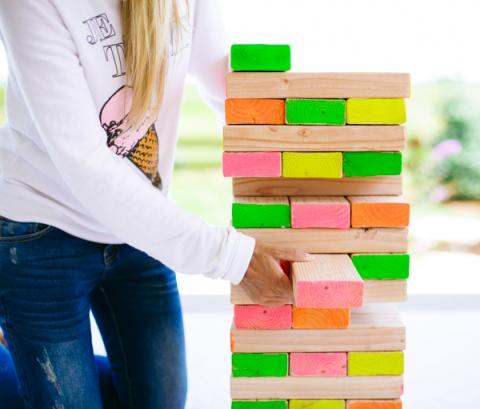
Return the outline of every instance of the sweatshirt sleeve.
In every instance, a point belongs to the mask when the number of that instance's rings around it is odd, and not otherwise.
[[[216,0],[196,0],[195,9],[193,19],[193,36],[191,56],[189,68],[189,72],[197,81],[201,87],[202,95],[206,100],[222,117],[222,121],[224,121],[225,92],[225,78],[228,68],[229,54],[228,45],[229,43],[223,23],[223,19],[220,11],[221,7]]]
[[[10,72],[18,85],[43,145],[66,184],[82,205],[95,218],[121,240],[157,259],[176,271],[191,274],[203,274],[212,278],[224,278],[236,284],[241,280],[247,269],[254,246],[254,240],[242,235],[231,228],[215,228],[179,209],[145,178],[125,161],[113,154],[107,147],[104,134],[98,120],[98,114],[78,57],[74,42],[53,4],[48,0],[0,0],[0,32],[7,54]]]

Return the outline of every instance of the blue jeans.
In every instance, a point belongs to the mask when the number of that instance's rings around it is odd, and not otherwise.
[[[4,330],[16,371],[26,409],[100,409],[114,403],[124,409],[182,409],[185,403],[186,389],[186,365],[182,314],[174,272],[144,253],[126,245],[107,245],[82,240],[53,227],[35,223],[20,223],[0,218],[0,324]],[[102,407],[102,395],[99,384],[99,376],[93,353],[89,315],[90,310],[95,317],[104,341],[111,369],[112,396]]]

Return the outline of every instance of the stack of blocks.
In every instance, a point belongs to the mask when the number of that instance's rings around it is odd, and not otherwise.
[[[231,300],[234,305],[234,322],[231,332],[232,369],[231,387],[232,409],[398,409],[402,406],[405,329],[396,310],[390,303],[406,299],[406,280],[409,274],[409,258],[407,244],[410,205],[402,198],[402,154],[406,141],[404,98],[409,97],[410,83],[409,74],[338,73],[290,73],[290,47],[286,45],[233,45],[231,51],[231,72],[227,76],[226,125],[224,132],[223,176],[233,177],[232,225],[242,232],[264,242],[288,248],[296,248],[315,254],[314,261],[281,264],[291,279],[294,296],[290,304],[274,307],[255,305],[240,286],[232,286]]]

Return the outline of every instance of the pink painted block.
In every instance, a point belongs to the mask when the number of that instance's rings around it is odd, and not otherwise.
[[[291,197],[292,228],[329,228],[346,229],[350,228],[350,204],[345,198],[341,197]]]
[[[292,305],[287,305],[276,307],[271,307],[256,305],[235,305],[234,310],[234,324],[237,329],[290,329],[292,326]]]
[[[226,177],[280,177],[282,173],[282,159],[281,152],[223,152],[223,175]]]
[[[290,353],[290,376],[321,376],[332,377],[347,376],[347,353]]]

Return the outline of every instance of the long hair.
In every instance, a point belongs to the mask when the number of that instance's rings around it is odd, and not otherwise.
[[[127,84],[132,87],[132,104],[128,119],[130,125],[137,126],[145,117],[147,113],[155,119],[158,115],[163,102],[168,65],[169,53],[169,45],[173,35],[178,40],[181,35],[181,18],[178,5],[178,0],[122,0],[122,20],[124,39]]]

